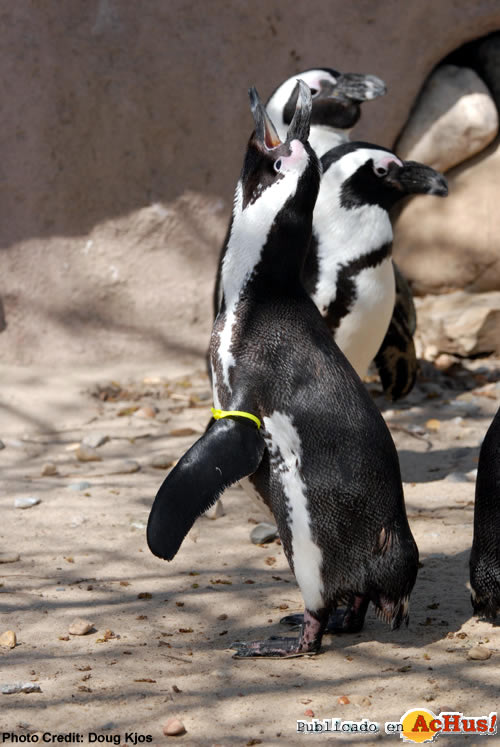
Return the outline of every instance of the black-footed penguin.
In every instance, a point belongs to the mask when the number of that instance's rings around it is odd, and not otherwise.
[[[409,393],[415,382],[418,365],[413,340],[416,323],[416,317],[411,291],[405,279],[391,260],[392,278],[388,273],[372,272],[370,283],[365,274],[358,290],[369,295],[365,299],[357,292],[356,310],[352,309],[346,313],[352,320],[348,346],[344,347],[344,334],[340,332],[337,342],[361,377],[374,358],[386,396],[396,400]],[[383,95],[386,91],[384,82],[374,75],[343,74],[330,68],[318,68],[305,71],[298,76],[312,89],[313,105],[311,119],[310,143],[319,157],[340,144],[349,142],[349,132],[359,119],[361,102]],[[296,78],[292,77],[280,85],[271,96],[266,106],[267,112],[277,125],[278,134],[283,138],[294,111],[298,88]],[[378,325],[376,337],[370,336],[370,359],[358,367],[357,358],[350,355],[362,348],[367,335],[362,333],[359,340],[354,339],[358,331],[365,329],[364,322],[372,312],[376,313],[389,283],[391,287],[389,293],[392,300],[392,311],[386,325],[387,297],[382,305],[384,321]],[[312,288],[317,280],[321,281],[321,268],[327,266],[324,262],[320,268],[313,244],[312,253],[305,265],[303,280],[307,288]],[[317,226],[316,213],[313,220],[315,241],[321,243],[323,256],[330,250],[333,259],[338,246],[334,234],[324,233],[324,226]],[[321,183],[317,207],[335,204],[338,194],[331,173],[329,180]],[[333,281],[330,291],[330,301],[334,303],[335,293],[340,298],[352,295],[352,279],[356,272],[352,267],[345,289],[341,277]],[[221,252],[214,293],[214,317],[217,313],[221,302],[220,271],[226,247],[226,241]],[[363,254],[363,246],[359,246],[359,254]],[[366,314],[361,313],[366,302]],[[379,278],[385,282],[378,285]]]
[[[443,176],[430,167],[411,161],[403,161],[386,148],[363,142],[347,142],[328,151],[321,158],[323,175],[313,217],[313,235],[303,274],[304,285],[327,322],[337,343],[359,375],[363,378],[387,334],[395,308],[396,286],[391,253],[393,234],[389,211],[400,199],[412,194],[447,195],[447,183]],[[400,394],[408,380],[408,371],[402,360],[398,362],[391,378],[383,367],[380,373],[385,388]]]
[[[393,628],[408,620],[408,600],[417,575],[418,553],[406,516],[397,452],[384,421],[355,371],[336,345],[325,322],[301,282],[301,271],[311,236],[313,211],[320,180],[320,163],[307,141],[311,109],[310,89],[300,81],[297,105],[285,142],[281,142],[254,88],[249,92],[256,129],[249,142],[234,201],[233,214],[221,274],[223,301],[213,329],[210,348],[216,420],[170,472],[157,494],[148,521],[147,537],[150,550],[159,557],[172,560],[195,519],[214,503],[224,489],[247,475],[277,521],[283,548],[304,598],[305,610],[300,637],[234,644],[238,657],[299,655],[318,652],[329,615],[344,601],[353,619],[362,621],[370,600]]]
[[[378,76],[353,73],[342,73],[330,68],[317,68],[305,71],[283,82],[270,97],[266,105],[266,110],[274,124],[281,139],[285,139],[288,127],[294,114],[298,94],[297,78],[303,80],[310,88],[313,100],[309,141],[319,158],[333,147],[349,140],[349,134],[360,118],[362,102],[380,97],[386,93],[385,83]]]
[[[500,409],[499,409],[488,430],[481,447],[477,474],[475,498],[473,543],[470,558],[470,580],[472,592],[471,598],[474,614],[495,618],[500,608]]]

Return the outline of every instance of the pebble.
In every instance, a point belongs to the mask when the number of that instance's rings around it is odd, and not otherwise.
[[[3,694],[27,693],[38,692],[42,692],[40,685],[38,683],[28,682],[23,683],[19,681],[18,683],[6,684],[0,685],[0,692]]]
[[[6,648],[15,648],[17,641],[16,635],[14,631],[8,630],[0,635],[0,646]]]
[[[159,454],[154,456],[151,462],[151,466],[158,469],[166,469],[172,466],[176,462],[176,457],[166,454]]]
[[[277,527],[274,525],[267,522],[262,522],[255,526],[250,533],[250,538],[252,543],[257,545],[273,541],[278,535]]]
[[[351,702],[348,696],[344,695],[345,696],[340,696],[338,699],[338,704],[342,705],[346,705],[350,703]]]
[[[142,418],[156,418],[157,410],[153,406],[149,405],[144,405],[135,411],[134,416]]]
[[[133,520],[130,525],[134,528],[141,530],[146,528],[148,524],[144,521],[140,520]]]
[[[163,727],[163,734],[167,736],[176,736],[181,735],[186,733],[186,729],[183,723],[179,719],[172,717],[167,720]]]
[[[466,474],[458,472],[450,472],[444,479],[444,481],[449,482],[458,483],[469,482]]]
[[[31,496],[28,497],[19,497],[14,500],[14,507],[21,509],[26,509],[38,504],[42,501],[39,497]]]
[[[87,481],[79,481],[81,482],[72,483],[67,486],[68,489],[74,491],[80,491],[87,490],[92,487],[91,483]]]
[[[351,702],[357,705],[367,707],[372,705],[371,701],[367,696],[359,695],[353,695],[355,696],[351,696]]]
[[[7,553],[0,553],[0,564],[7,563],[12,563],[16,562],[20,560],[20,555],[16,553],[11,553],[5,552]]]
[[[81,443],[83,446],[95,449],[101,446],[109,441],[109,436],[105,435],[101,433],[89,433],[84,436]]]
[[[486,660],[490,658],[492,654],[491,650],[483,646],[477,646],[470,649],[467,654],[467,658],[471,660]]]
[[[58,473],[57,465],[51,462],[49,462],[44,464],[41,471],[41,475],[44,476],[48,476],[57,475]]]
[[[94,627],[93,623],[87,620],[81,619],[75,619],[70,625],[68,629],[69,634],[74,635],[81,636],[85,635],[91,631]]]
[[[205,516],[211,520],[215,520],[224,516],[225,512],[222,500],[219,499],[214,506],[209,509],[205,512]]]
[[[140,471],[141,467],[137,461],[133,460],[123,460],[117,467],[113,474],[131,474]]]
[[[87,517],[86,517],[82,515],[75,515],[77,516],[73,516],[71,521],[69,524],[70,527],[73,528],[79,527],[88,521]]]
[[[102,457],[97,453],[96,449],[82,444],[76,449],[75,454],[78,460],[82,462],[101,461]]]
[[[428,430],[433,431],[439,431],[441,427],[441,425],[440,421],[434,418],[430,418],[432,419],[427,420],[425,425]]]

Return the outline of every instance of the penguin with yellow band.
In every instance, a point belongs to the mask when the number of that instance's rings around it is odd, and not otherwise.
[[[287,657],[318,653],[327,624],[339,605],[346,604],[353,624],[361,624],[370,601],[393,629],[408,620],[408,600],[417,574],[418,552],[407,521],[397,454],[386,424],[355,372],[334,341],[326,323],[301,283],[301,271],[311,236],[312,216],[320,181],[320,164],[308,141],[312,102],[309,88],[300,80],[297,104],[285,141],[281,141],[254,88],[249,92],[256,129],[250,139],[236,191],[227,248],[221,269],[222,304],[213,328],[210,347],[215,417],[206,432],[180,460],[159,489],[148,520],[147,539],[153,554],[172,560],[195,519],[213,504],[225,488],[246,476],[275,518],[284,551],[302,593],[305,608],[299,636],[233,643],[236,657]]]

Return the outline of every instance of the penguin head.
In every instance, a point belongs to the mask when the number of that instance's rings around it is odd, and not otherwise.
[[[360,116],[360,106],[363,101],[374,99],[386,93],[386,85],[378,76],[353,73],[342,73],[330,68],[319,68],[308,70],[290,78],[280,85],[271,96],[266,107],[269,114],[275,123],[279,134],[284,137],[288,126],[292,120],[298,96],[297,77],[305,82],[311,90],[312,100],[311,125],[345,131],[346,137],[348,132],[357,122]]]
[[[377,205],[384,209],[388,210],[401,199],[409,195],[420,194],[447,196],[448,192],[447,182],[444,176],[430,167],[414,161],[403,161],[390,151],[382,147],[362,142],[349,142],[332,149],[321,158],[325,187],[340,187],[340,205],[347,209],[369,205]]]
[[[255,88],[249,90],[251,108],[256,128],[249,141],[239,185],[242,195],[242,209],[255,204],[265,193],[265,203],[267,210],[274,209],[276,213],[287,200],[300,192],[306,204],[303,209],[312,211],[319,187],[320,171],[319,162],[308,141],[311,112],[311,94],[309,88],[302,81],[298,81],[298,95],[294,114],[287,132],[286,139],[281,140],[272,121],[263,105]]]

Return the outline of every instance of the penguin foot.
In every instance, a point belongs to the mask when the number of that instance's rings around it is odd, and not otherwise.
[[[339,608],[335,610],[329,615],[325,630],[325,633],[334,634],[357,633],[362,630],[369,600],[361,596],[355,596],[352,604],[345,608]],[[298,628],[303,624],[304,618],[303,614],[291,614],[280,619],[281,624],[287,625]]]
[[[300,615],[302,624],[299,638],[293,638],[273,636],[265,641],[245,642],[235,642],[229,648],[237,650],[233,658],[254,658],[258,657],[277,658],[289,658],[307,655],[314,655],[319,653],[321,642],[328,616],[323,609],[318,615],[306,609],[304,615]]]
[[[301,638],[293,638],[272,636],[268,640],[251,642],[235,642],[231,644],[230,648],[236,651],[232,658],[293,658],[305,655],[313,655],[319,652],[316,650],[301,649]]]

